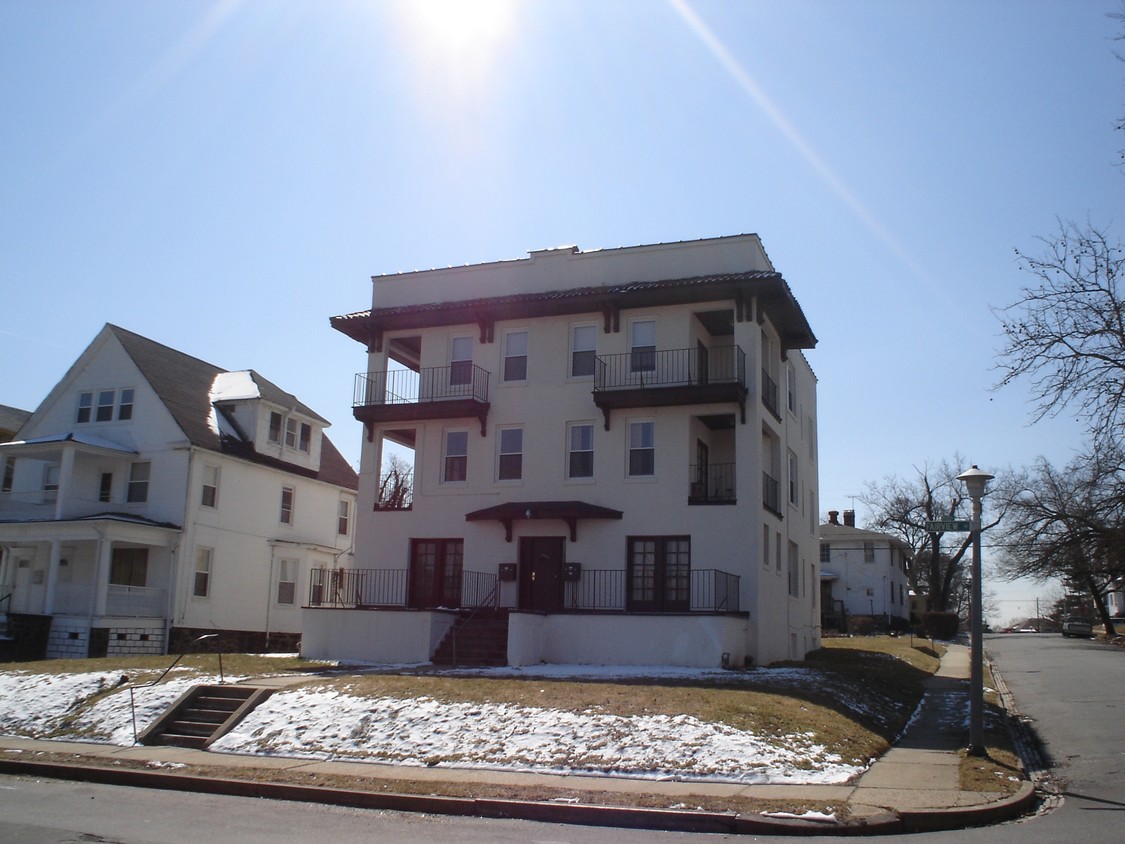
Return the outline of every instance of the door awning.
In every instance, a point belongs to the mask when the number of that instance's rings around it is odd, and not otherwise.
[[[580,501],[528,501],[524,502],[510,502],[466,513],[466,521],[477,521],[496,520],[505,526],[505,538],[508,542],[512,541],[512,523],[518,520],[532,520],[553,519],[565,521],[570,529],[570,542],[576,541],[577,533],[577,523],[579,519],[621,519],[624,512]]]

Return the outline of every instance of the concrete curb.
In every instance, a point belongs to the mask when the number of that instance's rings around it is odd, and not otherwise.
[[[179,791],[316,803],[356,808],[505,819],[518,819],[552,823],[685,832],[788,836],[811,835],[864,836],[953,829],[997,823],[1021,815],[1036,798],[1031,783],[1024,783],[1016,795],[987,805],[876,815],[836,823],[729,813],[534,802],[488,798],[464,798],[357,791],[302,785],[251,781],[95,765],[0,759],[0,773]]]

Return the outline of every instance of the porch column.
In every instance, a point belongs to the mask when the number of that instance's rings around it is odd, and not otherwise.
[[[61,520],[65,511],[65,505],[73,479],[75,456],[75,450],[71,444],[63,447],[59,476],[59,487],[57,491],[54,516],[55,520]]]
[[[44,615],[52,615],[54,611],[56,592],[61,555],[61,541],[57,539],[51,539],[50,546],[49,564],[47,574],[44,610]]]
[[[95,570],[91,611],[91,616],[101,616],[105,615],[112,554],[112,541],[104,535],[100,535],[97,542]]]

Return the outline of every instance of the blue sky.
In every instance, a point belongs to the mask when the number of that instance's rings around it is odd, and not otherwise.
[[[362,347],[329,328],[328,317],[370,306],[370,275],[526,256],[528,250],[567,244],[593,249],[756,232],[801,303],[820,342],[808,357],[819,379],[821,510],[856,507],[865,483],[958,453],[992,471],[1044,456],[1063,463],[1082,442],[1081,429],[1067,417],[1031,426],[1025,385],[991,392],[998,325],[988,306],[1007,305],[1031,279],[1017,269],[1013,249],[1038,251],[1036,237],[1054,233],[1059,219],[1089,220],[1121,236],[1123,177],[1114,165],[1125,138],[1112,127],[1125,113],[1125,64],[1114,55],[1118,2],[922,2],[629,0],[450,3],[226,0],[166,3],[3,0],[0,4],[0,177],[1,403],[33,409],[107,321],[231,369],[254,367],[333,421],[332,438],[350,460],[358,459],[361,433],[349,414],[353,374],[365,366]],[[1047,589],[998,585],[1001,618],[1014,617]]]

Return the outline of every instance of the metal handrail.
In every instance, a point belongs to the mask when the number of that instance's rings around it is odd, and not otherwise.
[[[457,645],[459,628],[466,625],[482,611],[487,608],[495,609],[499,602],[499,581],[494,581],[492,589],[486,596],[483,602],[471,609],[469,613],[455,622],[451,632],[452,636],[453,666],[458,666]]]
[[[152,687],[160,683],[167,675],[189,653],[185,651],[179,655],[171,665],[157,678],[150,682],[129,687],[131,714],[135,745],[138,740],[138,734],[135,711],[135,690]],[[222,655],[221,651],[217,654],[218,658],[220,681],[220,685],[225,684],[222,662]],[[203,640],[218,637],[217,633],[203,635],[190,642],[189,647]]]

